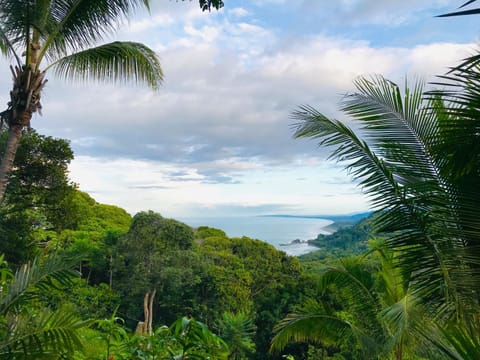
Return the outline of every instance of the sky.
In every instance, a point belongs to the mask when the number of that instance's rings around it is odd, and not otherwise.
[[[433,16],[454,10],[463,1],[431,0],[345,0],[333,1],[311,0],[226,0],[223,10],[202,13],[196,1],[152,0],[152,11],[138,13],[108,40],[125,40],[143,42],[158,53],[165,77],[162,87],[156,92],[135,84],[73,83],[48,75],[49,81],[42,98],[43,116],[35,115],[31,124],[39,133],[69,139],[76,156],[70,167],[70,178],[99,202],[120,206],[132,214],[144,210],[154,210],[168,217],[184,218],[274,214],[348,214],[370,209],[368,200],[341,165],[327,160],[328,152],[313,141],[293,139],[291,114],[299,105],[308,104],[330,117],[352,124],[337,108],[342,96],[353,89],[352,81],[360,76],[380,74],[400,84],[419,77],[428,82],[476,50],[480,31],[479,17],[437,18]],[[0,103],[6,103],[10,82],[7,65],[0,70]]]

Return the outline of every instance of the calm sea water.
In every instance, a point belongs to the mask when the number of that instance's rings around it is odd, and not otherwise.
[[[323,219],[274,217],[249,216],[247,217],[204,218],[185,218],[180,220],[193,227],[204,226],[208,226],[220,229],[226,232],[229,237],[237,237],[246,236],[251,238],[258,239],[271,244],[290,255],[297,256],[319,249],[305,243],[286,246],[281,246],[297,239],[304,241],[316,238],[318,234],[328,234],[330,233],[322,229],[333,221]]]

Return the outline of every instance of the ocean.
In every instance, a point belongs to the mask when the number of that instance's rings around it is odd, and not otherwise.
[[[258,239],[273,245],[278,249],[284,251],[289,255],[296,256],[302,255],[318,249],[305,243],[297,243],[286,246],[283,244],[288,244],[295,240],[299,240],[304,241],[316,238],[318,234],[330,234],[322,228],[332,223],[332,221],[323,219],[311,218],[283,217],[251,216],[243,217],[185,218],[180,220],[193,227],[206,226],[217,228],[223,230],[230,237],[239,237],[246,236],[251,238]]]

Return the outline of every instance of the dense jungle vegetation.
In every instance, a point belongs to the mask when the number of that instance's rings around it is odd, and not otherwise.
[[[63,351],[72,350],[71,357],[81,359],[127,358],[169,358],[171,353],[191,352],[196,355],[214,350],[225,352],[217,358],[241,358],[264,359],[280,357],[269,352],[273,326],[287,314],[308,299],[321,297],[317,276],[303,269],[300,261],[259,240],[247,238],[228,238],[222,230],[205,227],[194,229],[174,219],[167,219],[151,211],[140,212],[132,218],[124,209],[98,203],[87,194],[80,191],[68,180],[67,167],[74,156],[67,141],[40,135],[32,130],[23,135],[0,217],[0,250],[3,254],[3,319],[6,326],[0,346],[3,354],[22,353],[24,346],[31,346],[31,353],[57,346]],[[154,291],[151,332],[134,335],[138,323],[145,320],[144,297]],[[200,325],[202,337],[208,329],[208,339],[200,339],[192,334],[192,339],[184,339],[185,334],[176,327]],[[305,343],[288,347],[286,352],[300,358],[305,357],[310,348]],[[83,352],[76,350],[76,341],[84,344]],[[354,230],[343,229],[341,233],[347,238]],[[7,135],[3,132],[0,145],[5,146]],[[190,341],[194,343],[194,348],[182,349]],[[63,345],[64,337],[72,337],[71,342]],[[38,313],[45,314],[46,319],[33,316]],[[12,316],[22,323],[10,322]],[[46,348],[36,348],[37,342]],[[59,338],[58,343],[47,343]]]
[[[480,55],[471,56],[438,80],[438,90],[425,90],[422,81],[403,88],[380,76],[357,79],[355,91],[345,96],[340,109],[358,124],[359,132],[305,104],[292,113],[296,137],[308,137],[331,149],[331,158],[342,163],[369,197],[376,214],[351,228],[312,240],[321,250],[300,258],[291,257],[258,239],[230,238],[221,230],[205,227],[193,228],[149,210],[132,216],[121,208],[98,203],[69,180],[67,170],[73,154],[68,141],[41,135],[30,129],[31,115],[41,109],[40,95],[45,83],[42,59],[52,61],[46,68],[58,66],[59,75],[118,79],[133,78],[155,88],[160,85],[163,76],[156,55],[140,43],[112,43],[89,49],[90,45],[111,31],[117,18],[129,15],[134,7],[148,6],[148,1],[94,1],[74,3],[70,1],[0,1],[0,50],[18,63],[12,69],[14,81],[7,110],[1,113],[0,225],[0,359],[474,359],[479,359],[480,225],[478,213],[480,173]],[[199,1],[203,10],[224,5],[221,1]],[[450,16],[479,13],[476,9],[445,15]],[[25,64],[16,52],[26,46]]]

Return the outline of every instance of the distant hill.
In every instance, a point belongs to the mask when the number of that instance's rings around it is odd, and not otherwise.
[[[312,218],[325,219],[334,221],[343,220],[354,220],[358,221],[371,215],[373,213],[370,211],[368,212],[364,212],[351,214],[333,215],[303,215],[281,214],[277,214],[257,215],[260,217],[274,217],[295,218]]]
[[[309,241],[309,244],[319,247],[321,249],[299,257],[302,262],[316,261],[328,258],[336,258],[351,255],[356,255],[367,251],[367,240],[374,235],[371,228],[372,214],[369,212],[370,216],[362,217],[352,225],[352,219],[344,218],[337,219],[337,222],[331,225],[339,226],[336,231],[329,235],[319,234],[316,239]]]

